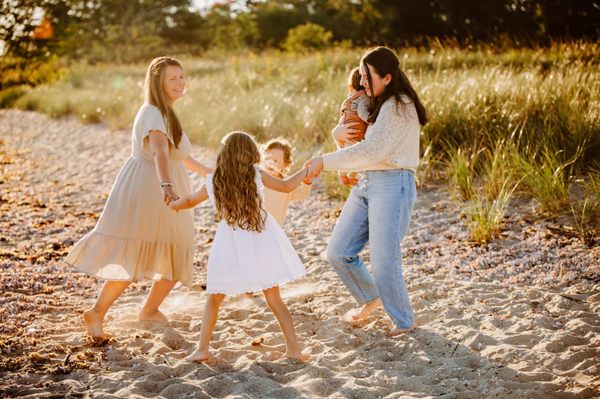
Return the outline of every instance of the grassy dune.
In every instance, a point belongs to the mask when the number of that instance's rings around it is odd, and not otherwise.
[[[435,177],[447,180],[458,201],[464,202],[466,219],[475,241],[486,242],[498,236],[507,207],[515,196],[534,198],[541,215],[570,216],[573,228],[583,236],[595,236],[600,230],[600,201],[598,192],[600,169],[600,45],[589,43],[555,44],[552,48],[502,51],[491,48],[468,50],[441,47],[430,51],[403,49],[398,51],[402,64],[428,109],[430,122],[422,131],[423,166],[418,174],[422,182]],[[345,81],[349,70],[358,63],[362,50],[337,49],[309,54],[294,54],[271,51],[258,54],[249,52],[236,54],[210,53],[201,59],[180,57],[187,75],[188,92],[177,108],[186,130],[194,143],[213,147],[227,131],[242,129],[251,132],[261,140],[280,135],[286,137],[297,146],[299,161],[317,152],[334,148],[328,135],[336,123],[339,105],[345,94]],[[72,64],[63,68],[61,78],[48,85],[28,89],[13,105],[18,108],[36,110],[55,116],[73,115],[92,124],[101,121],[114,128],[129,128],[141,100],[141,89],[146,65],[98,65]],[[331,194],[343,197],[348,191],[338,185],[333,175],[325,178]]]

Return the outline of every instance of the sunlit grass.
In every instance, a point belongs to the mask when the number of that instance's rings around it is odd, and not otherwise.
[[[573,166],[577,160],[578,153],[570,159],[565,159],[563,151],[556,151],[545,145],[540,151],[526,152],[518,157],[517,166],[516,168],[523,178],[524,184],[527,188],[529,193],[540,202],[542,210],[552,214],[558,214],[567,209],[570,202],[570,195],[573,182]]]
[[[542,212],[556,215],[570,213],[573,182],[585,176],[590,185],[597,184],[598,174],[587,172],[600,162],[600,44],[582,42],[566,44],[558,43],[549,48],[502,50],[484,46],[469,50],[439,46],[427,50],[412,48],[398,50],[401,63],[427,108],[430,121],[421,134],[422,166],[418,172],[419,184],[444,175],[458,200],[472,202],[473,215],[488,214],[478,225],[493,226],[512,196],[528,196],[536,199]],[[263,52],[241,51],[235,54],[214,51],[201,58],[180,57],[188,80],[186,96],[176,106],[186,132],[197,145],[215,146],[224,134],[233,130],[245,130],[254,134],[261,141],[277,136],[287,137],[298,148],[300,161],[320,152],[333,150],[330,132],[337,122],[340,102],[345,98],[347,73],[358,63],[363,50],[341,48],[306,54],[295,54],[270,50]],[[142,99],[141,93],[146,65],[97,65],[75,64],[61,71],[61,78],[51,84],[28,88],[19,87],[8,93],[0,93],[0,103],[60,116],[72,115],[86,122],[102,122],[113,128],[129,128]],[[348,192],[333,173],[323,177],[330,195],[344,199]],[[590,199],[585,208],[576,208],[577,215],[593,214]]]
[[[503,220],[513,194],[515,187],[509,189],[508,184],[504,184],[500,189],[495,198],[489,200],[485,195],[475,196],[468,202],[465,211],[467,222],[467,226],[472,238],[475,242],[485,244],[498,237],[501,231]]]
[[[423,149],[430,145],[433,153],[440,153],[447,143],[459,144],[510,136],[517,131],[523,145],[551,140],[571,156],[582,141],[587,140],[589,148],[583,155],[582,162],[587,162],[595,150],[600,152],[600,138],[591,133],[600,129],[599,101],[600,83],[598,68],[599,45],[584,43],[557,46],[543,50],[514,50],[496,54],[493,49],[466,50],[440,48],[427,52],[416,49],[402,49],[398,51],[403,66],[427,107],[431,122],[423,131]],[[236,55],[225,53],[209,53],[203,58],[181,58],[187,75],[188,94],[177,106],[186,131],[198,143],[213,145],[229,130],[245,129],[265,138],[283,134],[298,145],[307,145],[330,140],[329,132],[337,120],[339,105],[346,92],[345,84],[348,71],[358,63],[362,50],[338,49],[304,55],[267,51],[263,53],[243,52]],[[102,121],[113,127],[130,126],[141,99],[141,86],[146,65],[93,65],[76,64],[70,67],[57,82],[31,89],[17,101],[16,107],[39,110],[54,115],[74,115],[87,121]]]
[[[573,220],[575,230],[581,239],[588,245],[594,245],[600,234],[600,170],[595,170],[580,181],[584,184],[584,189],[582,198],[572,203],[570,208]]]
[[[446,173],[448,180],[450,190],[460,199],[465,200],[469,200],[473,198],[474,192],[474,180],[476,177],[476,168],[479,157],[483,150],[476,147],[465,147],[467,148],[448,149],[448,159],[446,163]]]

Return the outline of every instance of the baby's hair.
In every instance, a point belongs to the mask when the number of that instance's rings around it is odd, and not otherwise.
[[[293,155],[292,157],[293,148],[289,142],[285,138],[278,137],[270,140],[262,146],[262,152],[263,154],[269,150],[278,149],[282,151],[284,156],[284,160],[286,167],[282,169],[282,173],[287,174],[289,170],[293,163]]]
[[[365,88],[360,84],[361,76],[359,67],[355,67],[350,73],[348,80],[348,85],[352,87],[353,89],[357,91],[364,90]]]
[[[255,165],[260,162],[260,154],[254,138],[246,132],[234,131],[223,137],[222,146],[217,158],[217,163],[213,179],[213,190],[215,199],[216,215],[217,220],[224,219],[228,225],[246,230],[260,232],[264,229],[266,215],[262,208],[262,200],[257,190],[257,185],[255,179]]]

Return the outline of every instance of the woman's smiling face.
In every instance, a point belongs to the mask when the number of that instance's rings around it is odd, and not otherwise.
[[[371,65],[361,62],[360,69],[361,78],[360,83],[366,89],[366,93],[369,97],[373,94],[376,98],[381,95],[385,89],[385,87],[391,78],[388,74],[386,77],[381,77],[377,72]],[[370,73],[371,79],[371,86],[369,83],[367,76],[367,72],[365,68],[365,64],[367,66]]]
[[[172,103],[183,96],[185,87],[185,79],[182,68],[178,66],[174,65],[169,65],[164,69],[163,86],[164,90],[167,97],[170,103]]]

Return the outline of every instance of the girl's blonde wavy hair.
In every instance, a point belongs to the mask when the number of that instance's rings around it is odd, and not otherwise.
[[[147,70],[144,85],[144,101],[157,107],[160,111],[166,123],[166,127],[170,131],[162,133],[169,134],[172,138],[175,146],[177,149],[182,137],[183,130],[180,122],[172,107],[167,100],[167,96],[163,88],[164,72],[167,66],[176,66],[182,68],[180,63],[172,57],[162,56],[152,60]]]
[[[213,179],[213,189],[215,200],[217,222],[224,219],[228,225],[250,231],[261,232],[264,228],[267,213],[262,209],[262,200],[258,192],[255,177],[255,165],[260,162],[260,153],[253,137],[245,132],[235,131],[226,135],[221,142],[222,146],[218,156]]]

